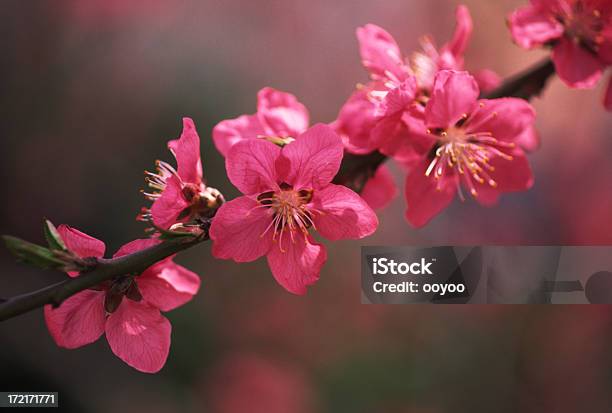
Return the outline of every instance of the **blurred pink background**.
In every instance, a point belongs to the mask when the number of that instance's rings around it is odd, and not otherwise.
[[[529,192],[506,195],[494,209],[459,200],[423,229],[413,230],[403,219],[405,204],[401,196],[380,214],[379,232],[362,242],[334,243],[319,282],[303,297],[291,296],[275,283],[263,261],[247,264],[213,260],[207,244],[183,254],[178,260],[203,276],[203,288],[192,303],[167,315],[173,323],[173,340],[169,362],[159,375],[149,376],[134,371],[113,356],[104,340],[73,352],[57,348],[46,331],[41,310],[0,324],[0,390],[59,390],[62,407],[68,411],[224,412],[349,412],[380,413],[609,411],[611,314],[607,306],[572,307],[504,306],[487,307],[369,306],[360,305],[359,245],[424,244],[604,244],[612,242],[612,139],[612,116],[601,107],[604,83],[592,91],[569,90],[556,77],[534,102],[543,146],[530,156],[537,184]],[[144,202],[138,190],[143,187],[143,170],[152,168],[155,159],[171,160],[164,143],[180,134],[181,116],[192,116],[202,139],[204,170],[209,183],[231,197],[237,193],[225,176],[222,157],[214,150],[209,133],[218,121],[255,111],[256,92],[266,85],[294,93],[310,110],[312,122],[331,122],[356,83],[367,80],[359,60],[355,28],[373,22],[390,31],[406,54],[416,48],[419,35],[431,33],[441,45],[451,36],[457,1],[296,1],[30,1],[7,0],[3,4],[1,85],[0,166],[4,184],[0,215],[0,232],[42,242],[41,218],[69,224],[106,241],[109,251],[142,234],[144,227],[133,219]],[[474,21],[474,33],[466,57],[467,69],[491,68],[505,78],[546,56],[544,51],[525,51],[512,44],[504,19],[521,1],[466,0]],[[15,263],[4,248],[0,250],[0,297],[25,292],[62,279],[61,274],[35,270]],[[398,168],[393,168],[401,188],[403,179]]]

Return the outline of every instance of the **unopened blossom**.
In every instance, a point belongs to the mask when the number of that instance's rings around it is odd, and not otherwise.
[[[329,240],[350,239],[360,239],[373,233],[378,226],[378,219],[372,210],[361,197],[346,187],[330,183],[339,169],[343,154],[343,145],[339,136],[327,125],[316,125],[296,137],[294,142],[281,147],[263,139],[246,139],[233,145],[226,158],[226,169],[230,180],[244,195],[224,204],[218,211],[210,229],[210,236],[213,241],[213,255],[218,258],[232,259],[238,262],[251,262],[265,255],[276,281],[289,291],[296,294],[305,294],[307,286],[317,281],[320,270],[327,257],[325,247],[314,240],[310,233],[313,229]]]
[[[568,86],[576,88],[592,88],[600,78],[604,70],[612,64],[612,2],[608,0],[532,0],[529,5],[516,10],[509,16],[509,24],[514,41],[521,47],[529,49],[546,45],[552,47],[552,58],[557,74]],[[612,80],[608,85],[604,101],[606,108],[612,111]]]
[[[448,71],[444,70],[436,75],[430,99],[425,110],[420,136],[414,138],[421,153],[421,161],[415,163],[406,180],[405,193],[407,204],[406,218],[415,226],[422,226],[450,204],[457,193],[463,200],[466,192],[483,205],[493,205],[501,193],[526,190],[533,185],[533,176],[524,152],[517,142],[534,123],[535,113],[529,102],[517,98],[479,99],[479,88],[474,78],[466,72]]]
[[[90,289],[79,292],[67,299],[57,309],[47,304],[44,309],[46,323],[52,337],[59,346],[70,349],[77,348],[96,341],[104,334],[114,354],[129,365],[142,372],[153,373],[159,371],[165,363],[169,352],[171,327],[170,323],[159,311],[169,311],[188,302],[199,289],[200,279],[196,274],[177,264],[169,257],[153,265],[137,276],[132,274],[116,277]],[[103,242],[68,226],[63,225],[58,227],[58,231],[69,250],[83,258],[102,258],[106,248]],[[161,241],[154,239],[138,239],[121,247],[114,256],[117,257],[133,253],[152,246]],[[77,277],[81,275],[76,273],[70,276]]]
[[[307,129],[309,124],[309,113],[305,106],[292,94],[269,87],[265,87],[257,93],[257,113],[250,115],[242,115],[234,119],[225,120],[216,125],[213,130],[213,140],[221,155],[226,156],[230,148],[236,143],[245,139],[262,138],[275,139],[280,143],[288,143]]]
[[[168,141],[168,147],[176,159],[178,165],[177,169],[164,161],[157,161],[157,172],[146,172],[146,180],[152,191],[144,192],[145,196],[154,202],[150,209],[144,209],[139,218],[146,221],[152,221],[155,226],[162,229],[174,229],[178,227],[187,227],[191,224],[196,225],[203,219],[211,217],[216,209],[223,201],[223,197],[218,190],[206,185],[203,176],[200,154],[200,139],[191,118],[183,118],[183,130],[179,139]]]

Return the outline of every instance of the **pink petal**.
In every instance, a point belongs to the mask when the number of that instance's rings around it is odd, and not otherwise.
[[[473,30],[473,25],[471,16],[468,9],[465,5],[458,5],[456,9],[456,26],[455,31],[451,40],[446,46],[445,48],[451,52],[455,57],[459,57],[463,55],[466,49]]]
[[[497,188],[493,188],[487,185],[482,185],[477,188],[477,195],[474,199],[481,205],[487,207],[492,207],[497,205],[501,192]]]
[[[542,45],[563,35],[564,29],[562,24],[558,22],[544,5],[537,4],[523,7],[516,10],[510,15],[508,20],[512,36],[515,42],[521,47],[528,49]]]
[[[127,243],[120,247],[116,253],[112,256],[115,258],[135,253],[159,244],[163,241],[157,238],[147,238],[145,239],[137,239]]]
[[[154,225],[166,229],[178,222],[179,215],[189,206],[189,202],[183,197],[182,186],[177,176],[173,175],[166,179],[166,186],[160,197],[154,201],[150,209]]]
[[[502,78],[498,74],[492,70],[488,69],[483,69],[473,73],[480,90],[485,93],[489,92],[493,90],[499,86],[502,82]]]
[[[604,105],[607,111],[612,111],[612,78],[611,76],[606,90],[606,92],[604,98]]]
[[[309,115],[307,110],[303,104],[299,102],[294,95],[268,87],[261,89],[258,93],[257,116],[269,135],[274,136],[286,136],[295,137],[302,133],[308,128],[309,120]]]
[[[156,373],[164,366],[169,352],[171,337],[171,326],[169,321],[160,314],[159,310],[142,301],[137,302],[124,298],[117,310],[108,317],[106,324],[106,336],[113,353],[133,368],[146,373]]]
[[[425,176],[426,169],[429,164],[429,160],[425,159],[421,164],[408,174],[405,185],[405,195],[407,203],[406,218],[414,227],[421,227],[426,224],[435,216],[448,206],[454,198],[457,186],[455,175],[444,176],[437,180],[432,177]]]
[[[222,121],[215,126],[212,133],[214,143],[218,151],[225,157],[232,146],[243,139],[253,139],[264,134],[264,130],[257,116],[258,115],[243,115],[237,118]]]
[[[99,258],[103,257],[105,250],[105,244],[101,241],[67,225],[60,225],[57,229],[60,236],[68,249],[72,251],[77,255],[84,258],[89,257],[94,257]]]
[[[358,28],[356,32],[359,43],[362,63],[371,74],[374,79],[389,78],[391,75],[392,80],[401,81],[410,73],[404,62],[401,53],[397,44],[390,34],[380,27],[372,24],[368,24],[363,27]]]
[[[267,228],[273,220],[269,208],[262,208],[258,202],[248,197],[244,196],[230,201],[223,204],[216,214],[210,229],[210,236],[213,241],[212,253],[217,258],[232,259],[238,262],[250,262],[264,255],[269,251],[272,241],[273,228]]]
[[[179,265],[170,260],[166,260],[154,266],[135,279],[144,300],[162,311],[170,311],[189,302],[198,291],[200,286],[200,279],[198,275]]]
[[[501,192],[510,192],[523,191],[532,187],[534,182],[533,175],[527,158],[521,150],[516,150],[511,153],[513,159],[509,160],[499,157],[492,158],[489,163],[496,169],[488,175],[497,182],[497,186],[495,189]]]
[[[59,346],[71,349],[77,348],[95,341],[103,334],[105,322],[104,297],[104,292],[89,290],[85,290],[74,295],[65,300],[59,307],[54,309],[49,305],[45,305],[44,310],[45,320],[50,333],[57,344]]]
[[[515,142],[523,149],[528,152],[532,152],[539,148],[540,144],[540,138],[536,128],[533,126],[527,128],[520,134],[516,137]]]
[[[598,50],[598,55],[600,59],[608,65],[612,65],[612,24],[608,24],[608,25],[600,34],[602,41],[599,45]],[[612,15],[610,18],[612,19]]]
[[[380,150],[387,155],[392,156],[399,147],[404,143],[409,142],[409,134],[408,125],[402,121],[402,113],[398,113],[393,115],[382,117],[371,131],[370,136],[370,141]]]
[[[368,86],[355,91],[344,104],[340,110],[338,117],[333,127],[345,140],[345,147],[350,153],[362,154],[371,152],[377,148],[370,139],[370,133],[377,121],[377,117],[375,116],[376,104],[367,96],[372,89]]]
[[[562,81],[570,87],[577,88],[593,88],[600,77],[605,66],[595,55],[575,43],[566,37],[562,37],[553,49],[552,56],[556,71]]]
[[[288,291],[295,294],[302,295],[306,293],[306,287],[316,282],[319,278],[320,271],[327,258],[326,248],[323,245],[315,243],[309,235],[307,241],[302,233],[296,233],[293,241],[288,233],[284,230],[281,240],[273,246],[267,256],[268,263],[271,270],[276,281]],[[283,250],[280,249],[279,245],[283,246]]]
[[[490,132],[494,139],[512,142],[516,142],[522,135],[525,132],[533,127],[535,120],[535,111],[531,105],[525,100],[516,98],[500,98],[489,100],[484,99],[479,101],[478,109],[475,110],[464,125],[466,131],[470,133],[483,132]]]
[[[374,210],[385,208],[397,195],[398,191],[391,173],[386,165],[381,165],[377,170],[373,177],[368,180],[361,192],[361,196],[368,204]]]
[[[432,134],[428,134],[423,120],[409,113],[404,113],[401,118],[401,124],[396,126],[396,130],[390,129],[385,131],[383,128],[388,120],[382,120],[372,132],[372,140],[380,141],[380,152],[391,157],[398,162],[405,164],[412,164],[419,161],[430,152],[436,142],[436,138]],[[393,139],[381,140],[385,135]]]
[[[345,186],[331,184],[320,190],[315,190],[313,196],[312,204],[316,211],[313,215],[313,219],[317,230],[321,235],[331,240],[348,239],[359,239],[371,235],[376,229],[378,225],[378,219],[376,215],[368,205],[365,200]]]
[[[265,140],[257,139],[250,139],[236,143],[231,149],[226,158],[226,171],[231,182],[244,194],[257,194],[278,188],[275,163],[281,152],[281,148],[274,144]]]
[[[435,79],[431,97],[425,110],[425,114],[426,126],[430,128],[447,128],[455,124],[465,114],[472,112],[479,94],[478,86],[474,78],[466,72],[460,72],[448,70],[442,70],[437,74]]]
[[[173,152],[178,164],[178,175],[184,183],[192,183],[199,184],[202,180],[202,167],[200,157],[200,139],[196,130],[192,119],[185,117],[183,120],[183,130],[179,139],[168,141],[168,147]]]
[[[378,109],[381,112],[386,116],[393,115],[408,109],[414,102],[414,99],[417,92],[417,84],[415,76],[410,76],[397,86],[391,89],[385,96]]]
[[[330,182],[338,171],[343,157],[343,146],[341,138],[328,126],[323,124],[317,124],[310,128],[289,145],[283,147],[281,159],[285,165],[286,175],[284,181],[298,189],[303,188],[318,188]]]

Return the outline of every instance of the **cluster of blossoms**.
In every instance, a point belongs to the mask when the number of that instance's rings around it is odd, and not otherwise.
[[[612,64],[612,2],[608,0],[531,0],[530,4],[513,12],[508,19],[510,28],[514,41],[520,46],[526,49],[547,46],[552,48],[552,57],[556,72],[564,83],[573,88],[593,88],[602,75],[603,71]],[[607,87],[604,99],[606,109],[612,111],[612,78]]]
[[[498,75],[487,69],[471,75],[464,68],[464,55],[473,27],[467,7],[457,7],[457,27],[451,40],[438,49],[431,38],[423,37],[420,50],[404,57],[391,34],[371,23],[356,30],[362,59],[371,79],[350,96],[332,123],[310,126],[308,110],[294,95],[267,87],[258,92],[256,113],[222,121],[212,131],[213,142],[224,158],[229,181],[244,195],[227,202],[219,191],[207,185],[203,177],[199,137],[192,119],[184,118],[181,136],[167,143],[178,167],[159,161],[155,172],[145,172],[149,189],[144,196],[153,202],[150,208],[144,208],[138,218],[151,224],[151,237],[130,242],[119,249],[114,258],[137,253],[164,242],[164,237],[211,237],[214,257],[248,263],[265,256],[275,280],[290,293],[302,294],[316,281],[327,258],[326,247],[314,239],[314,232],[329,240],[358,239],[374,234],[379,222],[373,210],[386,206],[397,193],[390,171],[380,164],[358,194],[347,187],[333,183],[346,152],[356,156],[378,152],[395,160],[405,171],[406,220],[414,226],[423,226],[450,204],[455,197],[465,200],[466,192],[484,206],[495,205],[501,193],[526,190],[532,186],[534,179],[525,153],[538,147],[538,138],[534,128],[535,111],[527,101],[516,98],[485,99],[480,94],[500,85]],[[53,339],[62,347],[75,348],[96,341],[104,332],[113,352],[128,364],[143,372],[156,372],[163,367],[169,351],[171,325],[161,313],[186,304],[199,290],[200,277],[167,258],[138,273],[120,275],[66,299],[59,307],[45,306],[45,318]],[[592,87],[612,60],[612,6],[610,0],[533,0],[531,5],[513,12],[509,20],[513,37],[521,47],[551,46],[554,65],[561,78],[572,87]],[[103,258],[105,247],[104,243],[66,225],[57,229],[64,253],[87,262]],[[612,94],[609,86],[604,103],[611,108]],[[69,277],[83,276],[78,272],[70,271]]]
[[[407,204],[406,218],[414,226],[422,226],[449,204],[457,193],[464,200],[463,188],[484,205],[494,204],[501,192],[527,190],[534,181],[523,150],[537,148],[537,136],[533,127],[534,111],[528,103],[521,99],[509,98],[491,100],[479,99],[480,90],[488,90],[499,83],[497,76],[490,70],[481,71],[474,77],[463,71],[463,57],[472,29],[472,22],[468,11],[463,5],[457,8],[457,26],[452,40],[438,50],[431,39],[426,36],[422,42],[422,50],[404,58],[397,44],[391,35],[381,28],[370,24],[358,29],[357,33],[363,64],[370,74],[371,81],[365,86],[360,85],[341,109],[337,119],[332,125],[343,137],[348,151],[360,154],[378,151],[394,159],[407,170],[405,193]]]

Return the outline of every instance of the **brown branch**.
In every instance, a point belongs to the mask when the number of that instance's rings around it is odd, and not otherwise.
[[[93,287],[104,281],[120,275],[131,274],[139,274],[152,265],[159,261],[208,239],[208,233],[198,237],[180,237],[168,240],[149,248],[121,257],[110,259],[98,259],[93,268],[77,277],[68,279],[33,292],[9,298],[0,303],[0,322],[48,304],[57,306],[66,299],[76,293]]]
[[[91,269],[77,277],[73,278],[48,286],[36,291],[5,299],[0,299],[0,322],[48,304],[57,306],[69,297],[78,292],[96,286],[102,282],[121,275],[130,274],[138,274],[155,263],[165,258],[209,239],[206,226],[204,234],[198,237],[180,237],[167,240],[162,243],[138,252],[118,258],[108,259],[98,259]],[[491,92],[483,95],[483,98],[514,97],[529,99],[542,91],[548,79],[554,72],[554,67],[550,59],[546,60],[507,80],[499,87]],[[341,184],[360,192],[368,179],[373,176],[379,166],[385,162],[388,157],[376,151],[369,154],[363,155],[345,154],[340,170],[334,179],[334,183]]]

